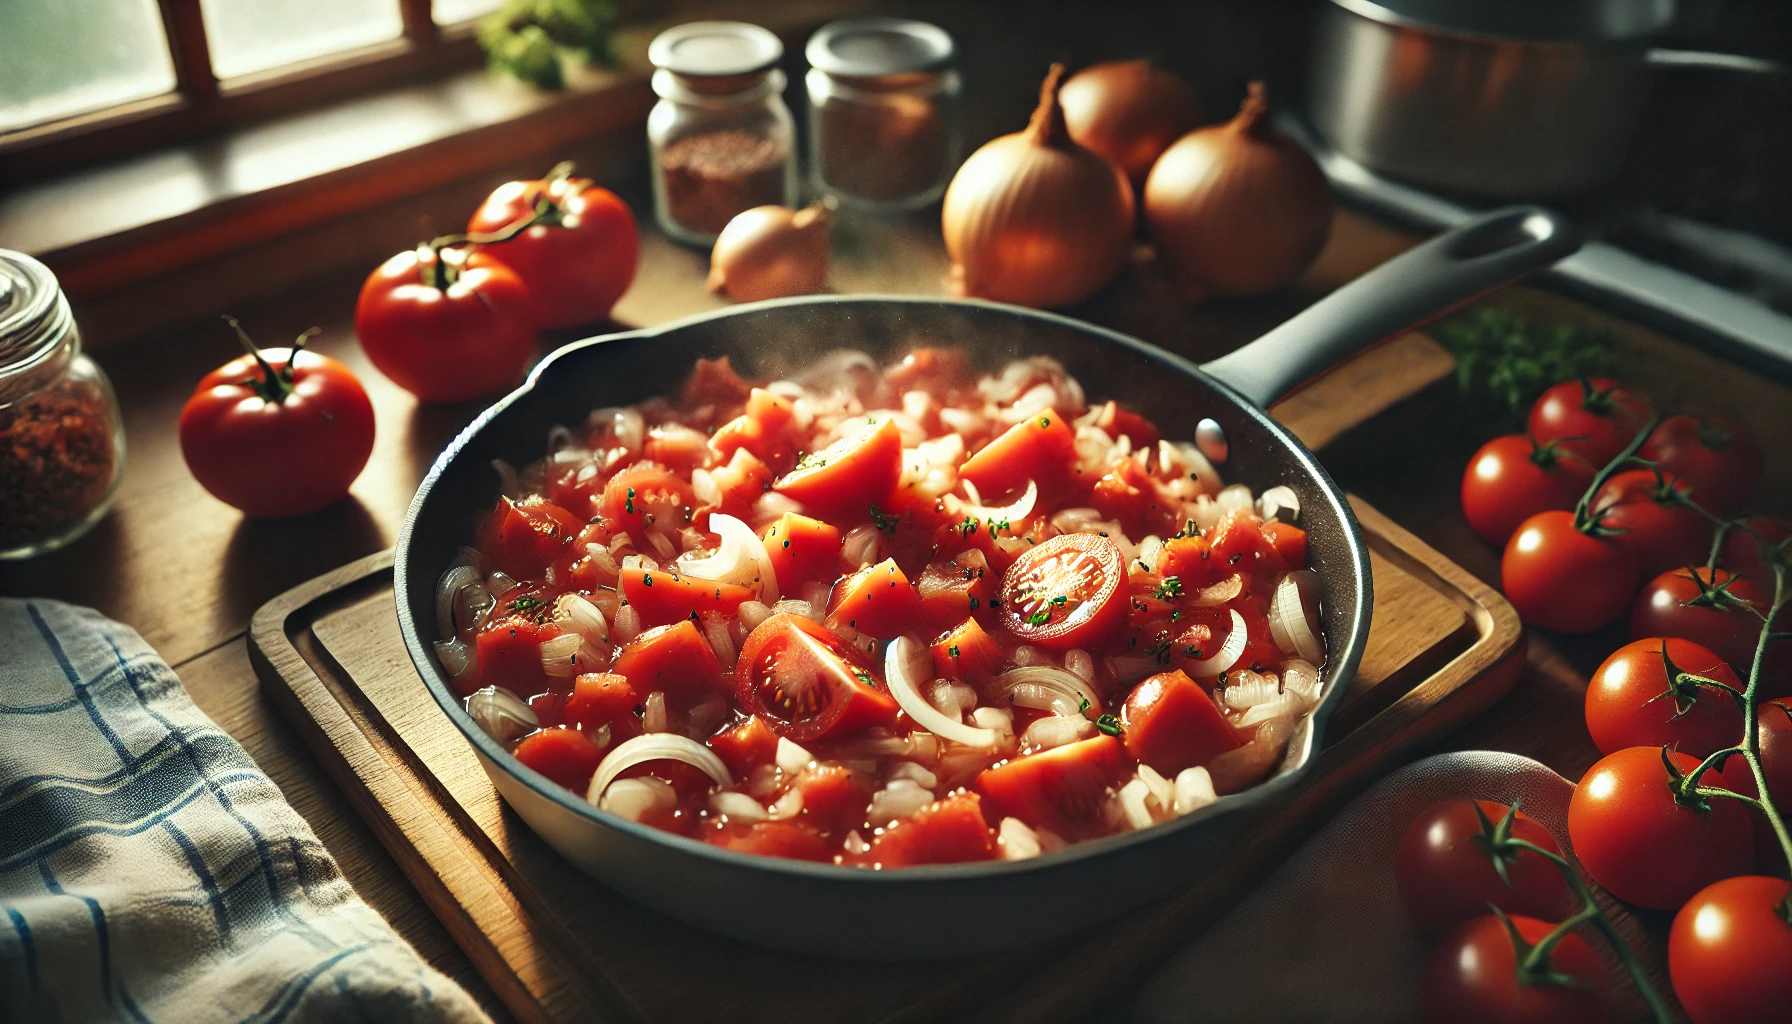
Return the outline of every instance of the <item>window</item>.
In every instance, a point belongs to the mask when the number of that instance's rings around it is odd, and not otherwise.
[[[0,0],[0,183],[27,180],[400,82],[477,66],[480,58],[470,22],[500,5],[497,0]]]

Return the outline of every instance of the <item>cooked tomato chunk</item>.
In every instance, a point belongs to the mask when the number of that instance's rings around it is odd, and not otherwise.
[[[630,714],[640,699],[624,676],[613,673],[586,673],[576,676],[572,694],[565,699],[562,712],[565,721],[591,733],[617,719]]]
[[[762,539],[778,579],[780,590],[785,593],[795,593],[803,583],[815,580],[827,580],[838,576],[841,544],[840,530],[831,524],[795,513],[785,513],[765,530]]]
[[[657,691],[689,701],[699,701],[709,694],[725,692],[720,664],[712,646],[689,619],[674,624],[653,628],[642,633],[619,651],[612,666],[612,671],[625,677],[639,695]]]
[[[974,483],[987,500],[1024,488],[1029,480],[1035,481],[1042,493],[1055,494],[1071,479],[1076,455],[1074,434],[1063,418],[1054,411],[1048,410],[1017,423],[967,459],[960,469],[960,476]]]
[[[621,594],[640,615],[644,625],[662,625],[690,618],[693,614],[712,611],[732,613],[743,602],[757,597],[757,590],[746,586],[702,579],[670,571],[623,568],[619,576]]]
[[[892,559],[862,569],[836,584],[829,601],[829,620],[881,639],[893,638],[911,627],[921,602],[915,588]]]
[[[889,726],[895,722],[898,706],[841,638],[812,620],[781,613],[768,618],[744,640],[736,668],[737,698],[750,713],[762,718],[773,731],[796,742],[840,736],[875,726]]]
[[[941,635],[931,646],[936,672],[943,677],[979,682],[994,674],[1000,667],[1003,655],[1000,647],[974,618],[967,618],[957,626]]]
[[[1127,748],[1134,758],[1170,779],[1186,768],[1205,764],[1218,754],[1242,745],[1232,726],[1225,720],[1209,694],[1179,669],[1152,676],[1138,684],[1124,703],[1120,718]]]
[[[572,728],[558,727],[540,730],[524,738],[512,752],[524,765],[583,796],[604,754],[580,732]]]
[[[1104,808],[1110,791],[1124,784],[1133,764],[1122,741],[1105,734],[1017,758],[979,774],[974,787],[988,802],[993,815],[1011,816],[1036,829],[1044,828],[1063,838],[1075,839],[1103,832]]]
[[[711,844],[738,852],[808,861],[825,861],[831,859],[828,844],[812,830],[790,822],[773,820],[757,822],[747,825],[728,823],[712,831],[706,838]]]
[[[890,868],[923,864],[950,863],[993,859],[995,855],[994,834],[985,820],[977,794],[961,793],[936,802],[916,812],[912,817],[889,826],[872,842],[870,850],[863,856],[873,867]]]
[[[517,579],[539,578],[542,571],[561,557],[582,528],[583,522],[561,507],[541,499],[527,499],[520,503],[501,497],[496,510],[486,522],[482,546],[492,561],[492,567]]]
[[[848,435],[819,452],[810,453],[799,460],[795,468],[774,483],[775,489],[813,510],[861,513],[871,506],[885,501],[895,490],[902,471],[902,445],[900,432],[893,420],[885,420]]]
[[[745,778],[758,766],[772,764],[776,756],[778,736],[768,727],[763,719],[756,715],[748,717],[740,723],[709,738],[708,745],[721,758],[735,778]]]

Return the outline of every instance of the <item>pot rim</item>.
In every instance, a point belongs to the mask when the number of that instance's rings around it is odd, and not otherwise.
[[[1329,0],[1334,7],[1374,22],[1394,28],[1414,30],[1431,35],[1478,43],[1575,48],[1639,46],[1671,23],[1675,6],[1673,0],[1644,0],[1654,11],[1645,13],[1639,3],[1639,15],[1632,24],[1604,32],[1590,28],[1582,31],[1543,35],[1521,35],[1515,23],[1507,29],[1458,26],[1397,10],[1386,0]],[[1503,3],[1486,5],[1485,11],[1500,11],[1505,9]]]

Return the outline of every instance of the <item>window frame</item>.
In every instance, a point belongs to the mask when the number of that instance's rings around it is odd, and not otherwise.
[[[0,181],[13,186],[166,145],[183,142],[249,122],[287,114],[357,94],[478,66],[482,58],[472,22],[439,27],[433,20],[431,0],[398,0],[404,30],[399,38],[223,81],[214,74],[199,0],[157,0],[177,82],[171,92],[0,133]]]

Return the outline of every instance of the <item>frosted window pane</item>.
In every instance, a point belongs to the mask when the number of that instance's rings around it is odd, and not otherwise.
[[[223,80],[399,37],[402,33],[402,20],[397,0],[200,0],[215,73]]]
[[[497,9],[504,0],[434,0],[432,13],[434,21],[441,25],[451,25],[473,19]]]
[[[172,91],[176,79],[155,0],[0,0],[0,130],[19,127]]]

